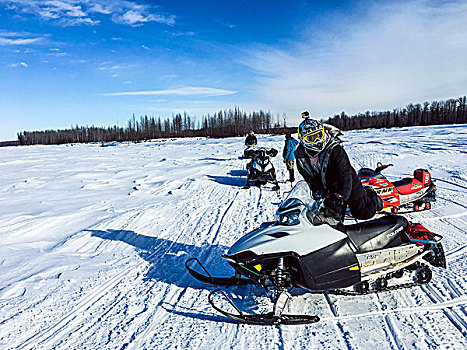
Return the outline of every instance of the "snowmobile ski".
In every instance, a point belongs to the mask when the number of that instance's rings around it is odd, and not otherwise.
[[[237,276],[227,277],[213,277],[201,263],[197,258],[189,258],[185,263],[186,268],[191,275],[199,281],[215,285],[224,286],[228,286],[243,285],[254,284],[251,280],[243,278]],[[190,267],[190,262],[195,261],[202,269],[206,274],[202,274],[196,271]]]
[[[222,289],[215,289],[208,295],[208,301],[215,310],[225,316],[238,322],[253,325],[301,325],[319,322],[320,318],[315,315],[299,315],[283,314],[280,312],[270,312],[263,314],[247,314],[242,312],[227,295]],[[212,295],[221,293],[225,300],[234,308],[237,314],[231,313],[224,310],[217,306],[212,299]]]

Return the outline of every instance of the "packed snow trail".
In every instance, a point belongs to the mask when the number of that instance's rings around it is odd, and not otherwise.
[[[429,211],[401,213],[444,237],[448,270],[434,268],[434,279],[426,286],[371,295],[351,297],[294,290],[288,313],[301,313],[320,316],[321,322],[312,325],[267,327],[239,325],[211,310],[206,297],[214,287],[195,280],[185,271],[184,262],[190,257],[198,257],[214,275],[231,276],[232,270],[220,256],[244,233],[273,218],[284,192],[291,187],[283,184],[279,193],[263,188],[241,189],[246,181],[245,161],[237,158],[243,151],[243,138],[217,139],[184,139],[139,143],[114,143],[103,147],[98,144],[0,148],[0,335],[0,349],[75,348],[146,349],[200,348],[265,349],[303,349],[308,348],[373,349],[375,345],[382,349],[467,348],[467,276],[465,272],[467,249],[467,155],[467,126],[456,125],[345,132],[345,145],[354,167],[374,167],[378,161],[394,164],[390,175],[395,179],[410,175],[417,168],[427,168],[436,180],[438,199]],[[271,305],[261,288],[254,286],[224,288],[238,305],[248,312],[270,311]],[[280,181],[288,176],[280,157],[284,137],[259,135],[259,145],[278,148],[279,154],[273,161]]]

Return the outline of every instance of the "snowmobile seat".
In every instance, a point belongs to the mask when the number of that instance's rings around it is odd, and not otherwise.
[[[393,184],[396,188],[405,186],[410,184],[414,181],[413,180],[412,178],[404,178],[400,180],[398,180],[393,182]]]
[[[356,248],[358,253],[365,253],[385,248],[395,247],[402,244],[401,232],[407,228],[408,222],[403,216],[391,215],[377,219],[360,223],[345,226],[347,235]]]

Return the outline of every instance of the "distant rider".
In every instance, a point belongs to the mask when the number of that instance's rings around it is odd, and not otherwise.
[[[323,214],[342,222],[344,218],[347,204],[353,217],[357,219],[370,219],[375,213],[383,208],[383,203],[380,197],[369,187],[363,187],[352,166],[346,152],[342,146],[342,142],[338,136],[342,134],[338,129],[329,125],[325,125],[320,121],[311,119],[308,112],[302,112],[304,119],[297,129],[300,143],[295,152],[298,170],[309,185],[315,199],[323,198]]]
[[[292,183],[295,181],[294,172],[294,165],[295,157],[294,153],[296,148],[299,143],[299,142],[292,137],[290,132],[286,132],[285,137],[285,143],[283,151],[283,156],[284,162],[289,173],[289,180],[286,181],[286,183]]]
[[[257,144],[257,139],[253,131],[253,130],[250,129],[248,134],[245,140],[245,146],[250,147],[256,146]]]

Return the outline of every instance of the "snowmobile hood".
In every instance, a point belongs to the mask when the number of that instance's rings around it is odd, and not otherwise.
[[[305,209],[300,216],[300,225],[289,226],[276,223],[267,223],[239,239],[230,249],[227,255],[231,256],[246,251],[250,251],[258,255],[279,253],[282,252],[293,252],[300,256],[303,256],[346,238],[345,234],[327,225],[314,226],[309,223],[305,216]]]
[[[341,240],[348,238],[345,234],[327,225],[322,225],[314,226],[308,217],[308,214],[316,209],[315,202],[312,198],[308,185],[303,181],[299,181],[292,190],[277,210],[277,221],[265,223],[258,228],[248,233],[237,241],[228,251],[227,258],[234,255],[244,252],[249,251],[257,255],[281,253],[282,252],[293,252],[300,256],[303,256]]]

